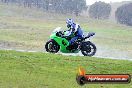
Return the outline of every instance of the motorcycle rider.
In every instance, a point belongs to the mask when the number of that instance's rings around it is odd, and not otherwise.
[[[66,31],[70,32],[66,34],[68,35],[65,35],[71,37],[71,40],[68,42],[72,45],[75,41],[76,39],[84,37],[83,36],[83,32],[80,26],[78,25],[80,24],[75,24],[73,20],[72,19],[68,19],[66,20],[67,28],[70,28]]]
[[[76,39],[84,37],[83,36],[83,32],[80,26],[78,25],[80,24],[73,23],[75,22],[71,19],[67,19],[66,22],[68,30],[66,32],[68,33],[64,36],[67,36],[71,38],[69,41],[70,45],[73,45]]]

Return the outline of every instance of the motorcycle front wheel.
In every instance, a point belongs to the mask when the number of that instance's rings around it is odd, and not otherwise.
[[[95,45],[91,42],[90,41],[88,42],[84,42],[82,45],[81,51],[84,56],[91,56],[95,55],[96,51],[97,50]]]
[[[52,40],[50,40],[45,44],[45,48],[47,52],[53,53],[57,53],[59,51],[60,47],[56,42],[57,41],[55,41],[51,39]]]

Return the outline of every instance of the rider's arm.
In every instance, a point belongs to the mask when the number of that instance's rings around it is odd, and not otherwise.
[[[65,32],[65,36],[70,36],[72,34],[72,30],[68,30]]]

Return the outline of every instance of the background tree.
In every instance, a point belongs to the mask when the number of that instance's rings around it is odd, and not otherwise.
[[[80,15],[78,14],[82,12],[81,11],[85,9],[86,5],[86,1],[84,0],[1,0],[1,2],[6,3],[16,3],[20,6],[23,6],[29,8],[35,7],[39,9],[42,9],[44,11],[57,12],[55,13],[69,14],[69,13],[71,14],[75,14],[76,16]]]
[[[89,15],[91,18],[100,19],[105,19],[109,18],[111,10],[111,5],[104,2],[98,1],[100,2],[96,2],[90,6],[89,11]]]
[[[73,7],[75,15],[78,16],[81,11],[86,9],[86,1],[84,0],[73,0],[73,6],[75,7]]]
[[[121,5],[123,6],[118,7],[115,13],[115,18],[116,16],[117,22],[118,22],[122,24],[126,24],[127,25],[132,26],[132,3],[128,3],[130,4]]]

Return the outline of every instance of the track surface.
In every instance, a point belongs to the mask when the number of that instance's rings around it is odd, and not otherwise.
[[[98,50],[95,56],[92,57],[104,58],[115,59],[125,60],[129,60],[132,61],[132,58],[127,57],[125,54],[126,53],[121,52],[123,53],[120,53],[118,52],[119,53],[115,52],[114,51],[115,55],[113,55],[110,56],[109,52],[113,52],[111,51],[107,52],[109,51],[105,52],[108,54],[104,54],[104,51],[102,51]],[[12,50],[20,52],[39,52],[48,53],[44,51],[37,51],[29,50],[25,50],[11,49],[0,49],[3,50]],[[71,56],[83,56],[81,53],[81,52],[75,54],[71,53],[66,54],[64,53],[58,52],[60,53],[56,53],[59,54]],[[124,56],[123,57],[123,55],[124,55]]]

